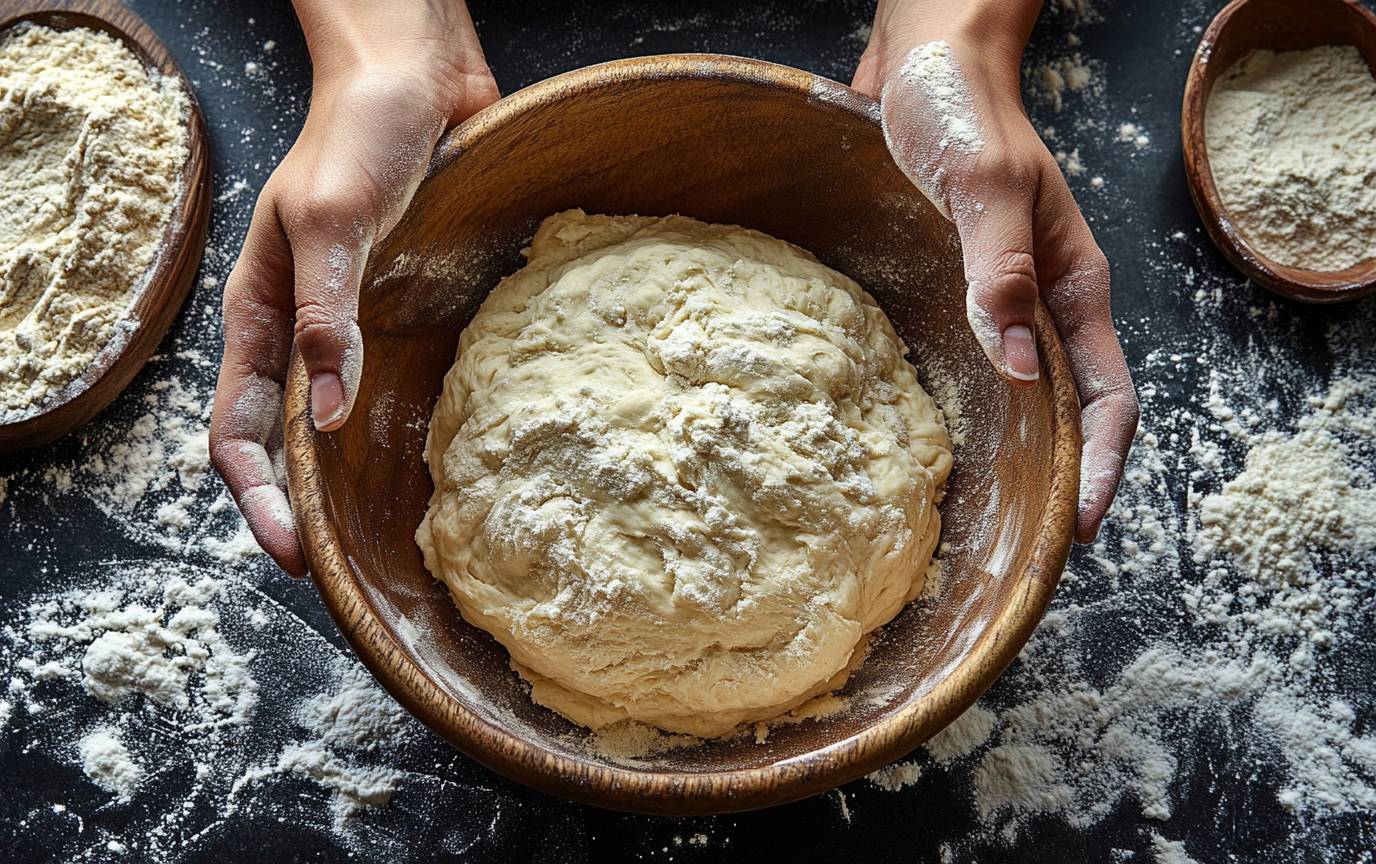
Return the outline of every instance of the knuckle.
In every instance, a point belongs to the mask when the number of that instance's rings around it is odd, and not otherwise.
[[[1024,161],[1005,151],[999,151],[982,155],[971,168],[970,179],[978,186],[989,188],[1005,188],[1019,193],[1027,189],[1032,179],[1033,173]]]
[[[1106,255],[1095,245],[1091,245],[1090,250],[1083,254],[1082,259],[1070,273],[1070,278],[1077,284],[1106,295],[1110,285],[1110,266]]]
[[[1135,394],[1130,391],[1125,395],[1124,404],[1122,408],[1123,422],[1130,436],[1136,432],[1140,424],[1141,416],[1141,410],[1139,402]]]
[[[1028,303],[1034,301],[1039,293],[1035,273],[1035,263],[1031,254],[1020,251],[1007,251],[992,257],[985,273],[971,282],[970,289],[981,302]]]
[[[314,178],[308,189],[282,205],[283,224],[289,237],[295,240],[304,235],[332,235],[361,233],[372,220],[371,215],[378,207],[378,197],[375,185],[367,176],[351,181],[338,177],[328,179]]]
[[[225,481],[232,491],[237,491],[238,478],[233,469],[234,463],[232,458],[234,441],[221,430],[212,429],[210,435],[209,454],[212,465]]]
[[[335,340],[344,322],[343,317],[337,309],[320,302],[308,301],[299,306],[297,310],[294,333],[299,348],[303,342],[316,342],[327,338]]]

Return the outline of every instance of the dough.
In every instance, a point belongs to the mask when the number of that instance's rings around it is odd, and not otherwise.
[[[941,412],[920,386],[889,321],[862,288],[790,244],[753,231],[687,219],[591,216],[576,210],[553,215],[538,228],[523,269],[499,283],[464,332],[430,425],[426,456],[436,488],[417,536],[428,569],[447,584],[463,616],[504,644],[537,702],[593,729],[630,718],[670,731],[712,737],[744,723],[770,719],[838,686],[863,657],[867,634],[890,620],[921,588],[939,532],[938,502],[952,463]]]

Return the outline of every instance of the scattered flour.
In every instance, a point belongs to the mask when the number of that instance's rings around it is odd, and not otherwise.
[[[111,562],[84,575],[89,586],[57,592],[0,619],[0,681],[9,680],[6,702],[0,702],[0,732],[45,753],[69,754],[90,779],[126,804],[158,776],[178,775],[177,804],[166,812],[154,810],[137,840],[121,839],[140,860],[175,860],[193,838],[232,825],[236,814],[281,806],[274,780],[296,777],[318,790],[314,795],[291,792],[301,803],[318,800],[323,822],[345,846],[396,858],[399,849],[357,817],[364,811],[386,805],[403,787],[450,795],[467,787],[392,768],[387,764],[397,753],[436,744],[355,661],[340,654],[304,624],[243,583],[242,573],[219,574],[164,562]],[[302,695],[275,694],[296,704],[287,712],[262,712],[255,669],[265,669],[271,681],[290,682]],[[269,657],[235,649],[222,631],[227,627],[240,636],[259,630],[275,646]]]
[[[117,794],[121,801],[128,801],[136,791],[144,775],[144,770],[134,762],[120,738],[118,730],[110,727],[104,727],[89,734],[81,740],[78,747],[84,773],[100,787]]]
[[[59,658],[66,656],[61,643],[85,645],[80,664],[82,686],[95,698],[116,706],[130,697],[141,695],[164,707],[193,713],[195,725],[206,727],[245,723],[257,702],[257,685],[247,670],[253,653],[237,653],[218,632],[219,616],[210,605],[222,586],[208,575],[190,583],[178,575],[160,586],[151,572],[145,582],[130,592],[113,588],[71,592],[30,607],[27,629],[33,648],[29,660],[36,663],[54,641]],[[34,668],[34,678],[42,678],[44,669],[66,670],[61,658]],[[161,600],[155,605],[147,602],[151,596]]]
[[[331,793],[331,808],[336,832],[348,832],[350,821],[364,809],[386,806],[395,792],[403,774],[384,766],[357,763],[339,755],[338,751],[374,752],[387,743],[395,743],[413,722],[395,701],[376,685],[366,671],[355,664],[339,661],[334,666],[335,689],[308,699],[297,714],[301,725],[311,733],[310,739],[284,746],[274,762],[248,769],[231,787],[229,797],[232,802],[245,788],[277,775],[297,775],[309,778]]]
[[[968,755],[984,744],[997,724],[997,715],[976,704],[967,710],[951,724],[926,743],[925,747],[932,759],[939,763],[949,762]]]
[[[1256,338],[1156,347],[1139,369],[1146,418],[1102,538],[1074,558],[1056,603],[1013,667],[983,701],[934,740],[917,760],[916,794],[945,782],[970,783],[980,829],[950,846],[952,857],[1030,837],[1035,820],[1049,816],[1090,835],[1128,808],[1151,826],[1149,854],[1161,862],[1189,862],[1184,843],[1165,839],[1181,805],[1179,784],[1209,771],[1219,745],[1234,772],[1248,772],[1255,793],[1295,820],[1286,830],[1285,849],[1345,850],[1342,824],[1376,809],[1376,748],[1363,695],[1343,686],[1342,646],[1364,642],[1372,622],[1369,578],[1376,549],[1376,500],[1371,466],[1376,463],[1376,371],[1369,358],[1370,309],[1332,325],[1326,347],[1333,369],[1327,383],[1316,388],[1311,373],[1288,367],[1273,351],[1285,331],[1274,306],[1249,307],[1218,283],[1198,284],[1195,304],[1213,331],[1254,327]],[[952,750],[971,759],[952,759],[944,744],[968,736],[970,742]],[[1104,645],[1098,630],[1111,620],[1115,645]],[[1176,279],[1196,285],[1197,271],[1182,268]]]
[[[1325,46],[1302,51],[1279,53],[1254,50],[1221,76],[1213,89],[1206,112],[1206,139],[1212,173],[1225,208],[1242,236],[1262,254],[1282,264],[1324,271],[1340,270],[1376,256],[1376,80],[1355,46]]]
[[[1061,112],[1065,106],[1066,93],[1077,93],[1102,86],[1093,66],[1077,51],[1069,56],[1043,63],[1035,67],[1027,82],[1027,90],[1036,97],[1050,102],[1055,112]]]
[[[320,742],[290,745],[283,750],[274,764],[250,770],[237,781],[230,791],[231,801],[248,785],[277,774],[294,774],[309,778],[332,793],[331,806],[335,830],[342,833],[348,830],[350,820],[365,808],[382,807],[391,801],[400,775],[389,768],[353,764],[340,757]]]
[[[367,671],[358,665],[342,663],[336,664],[337,686],[333,691],[320,694],[307,701],[300,714],[304,725],[318,733],[320,742],[326,745],[356,750],[372,751],[400,736],[410,726],[408,717],[396,701],[381,690]]]
[[[921,767],[916,762],[894,763],[870,774],[867,778],[872,784],[886,791],[897,791],[918,782],[921,776]]]
[[[1340,412],[1348,399],[1366,386],[1350,379],[1337,382],[1311,415],[1304,418],[1293,436],[1272,430],[1258,435],[1251,443],[1244,470],[1218,492],[1199,501],[1199,531],[1196,558],[1202,561],[1225,549],[1247,576],[1271,588],[1304,582],[1317,573],[1311,550],[1348,550],[1359,553],[1376,549],[1376,488],[1371,488],[1369,472],[1353,459],[1348,447],[1329,427],[1355,419]]]
[[[1127,122],[1120,125],[1117,131],[1117,142],[1133,145],[1138,150],[1146,149],[1150,144],[1150,138],[1138,123]]]
[[[1187,854],[1184,843],[1177,841],[1170,841],[1154,831],[1151,836],[1153,850],[1155,858],[1155,864],[1199,864]]]

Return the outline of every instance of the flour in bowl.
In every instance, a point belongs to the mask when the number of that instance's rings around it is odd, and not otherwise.
[[[1338,271],[1376,256],[1376,80],[1359,51],[1353,46],[1324,46],[1296,52],[1253,51],[1237,63],[1217,81],[1207,107],[1206,139],[1212,173],[1227,214],[1246,241],[1264,255],[1281,264],[1317,271]]]
[[[187,96],[177,81],[149,71],[125,44],[102,32],[81,28],[62,31],[22,24],[0,38],[0,419],[18,419],[51,400],[80,377],[104,347],[133,330],[128,311],[158,254],[181,187],[181,176],[187,157]]]

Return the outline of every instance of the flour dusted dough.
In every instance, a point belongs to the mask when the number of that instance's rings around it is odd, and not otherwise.
[[[718,737],[743,723],[769,719],[843,683],[864,652],[867,634],[891,619],[921,589],[940,526],[936,508],[952,459],[940,411],[921,388],[888,319],[861,287],[787,243],[753,231],[681,218],[605,217],[570,211],[550,217],[538,229],[524,268],[500,283],[465,330],[430,426],[426,455],[436,488],[417,538],[430,571],[447,583],[465,618],[493,635],[510,651],[515,669],[531,682],[533,699],[593,729],[631,717],[672,732]]]

